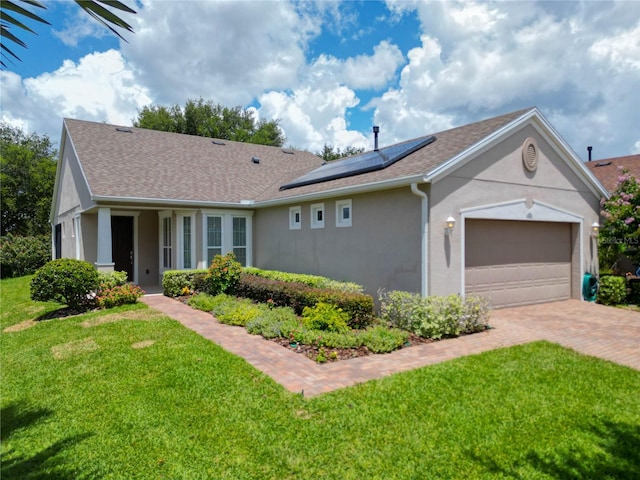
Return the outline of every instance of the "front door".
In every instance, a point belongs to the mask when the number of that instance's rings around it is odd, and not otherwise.
[[[133,217],[129,216],[111,216],[112,245],[112,257],[115,271],[127,271],[128,281],[134,281],[134,250],[133,227]]]

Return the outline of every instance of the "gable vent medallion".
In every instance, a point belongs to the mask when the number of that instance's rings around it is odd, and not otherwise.
[[[539,156],[537,143],[535,139],[530,137],[525,140],[522,149],[522,154],[523,164],[526,170],[530,172],[534,172],[537,168],[538,164],[538,158]]]

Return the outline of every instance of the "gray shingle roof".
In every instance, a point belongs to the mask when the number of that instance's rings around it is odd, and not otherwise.
[[[119,132],[114,125],[69,119],[64,120],[93,195],[108,197],[223,203],[237,203],[243,200],[266,201],[345,188],[425,174],[531,110],[525,109],[453,129],[427,135],[436,135],[437,141],[411,154],[383,170],[306,186],[280,191],[281,186],[320,166],[323,160],[309,152],[297,151],[292,155],[283,152],[282,148],[236,142],[224,141],[225,145],[216,145],[208,138],[127,127],[132,133]],[[260,158],[260,164],[252,163],[252,157]]]
[[[209,138],[137,128],[125,127],[132,133],[118,132],[115,125],[69,119],[64,119],[65,124],[93,195],[126,198],[162,199],[203,202],[236,202],[255,199],[272,186],[277,190],[280,177],[287,172],[305,172],[320,166],[323,160],[309,152],[295,151],[293,155],[286,153],[280,148],[224,140],[225,145],[217,145]],[[260,163],[254,164],[251,157],[259,157]]]

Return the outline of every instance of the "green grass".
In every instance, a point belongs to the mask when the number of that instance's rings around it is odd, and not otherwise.
[[[3,479],[78,478],[262,479],[461,478],[547,478],[636,478],[640,477],[640,372],[542,342],[490,352],[407,372],[306,400],[287,391],[244,361],[141,304],[69,318],[43,321],[23,330],[5,333],[4,329],[60,307],[28,301],[28,278],[0,281],[2,305],[0,343],[2,445],[0,474]]]

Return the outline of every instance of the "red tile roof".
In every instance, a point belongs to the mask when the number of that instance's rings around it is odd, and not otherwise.
[[[640,182],[640,155],[631,155],[629,156],[618,157],[598,160],[594,160],[584,163],[609,192],[615,190],[622,168],[626,168]]]

